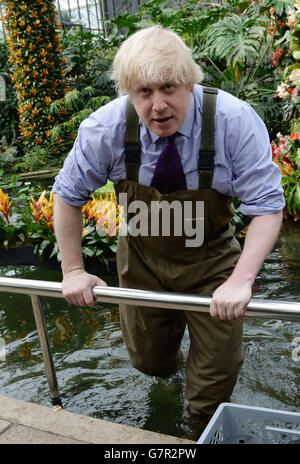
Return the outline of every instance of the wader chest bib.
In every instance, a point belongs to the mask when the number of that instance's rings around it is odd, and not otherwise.
[[[215,89],[204,89],[201,146],[199,154],[199,190],[179,190],[169,194],[162,194],[152,187],[138,184],[139,152],[139,128],[137,116],[132,105],[128,105],[126,148],[126,159],[127,179],[119,182],[115,187],[118,201],[121,193],[127,193],[127,206],[137,199],[147,205],[149,230],[149,236],[119,236],[117,254],[119,282],[121,287],[147,290],[195,293],[208,296],[229,277],[240,255],[240,247],[234,236],[234,227],[230,222],[233,215],[232,199],[211,188],[214,165],[214,118],[216,95]],[[228,401],[233,390],[242,361],[241,343],[242,337],[242,321],[222,321],[212,318],[208,314],[184,311],[148,308],[126,305],[120,305],[120,316],[123,335],[133,366],[146,374],[166,376],[174,370],[181,341],[187,324],[190,338],[190,348],[186,366],[187,378],[186,392],[191,413],[211,416],[220,402]],[[177,206],[183,212],[187,201],[192,207],[191,218],[182,213],[181,235],[177,236],[174,227],[174,210],[170,209],[170,236],[163,236],[161,229],[159,236],[151,236],[151,204],[164,201]],[[189,220],[196,227],[195,221],[202,219],[195,216],[197,202],[204,202],[204,242],[201,247],[186,246],[186,241],[192,238],[185,234],[184,221]],[[129,223],[134,215],[129,213],[127,219]]]

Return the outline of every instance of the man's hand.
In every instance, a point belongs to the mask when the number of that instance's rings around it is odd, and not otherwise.
[[[65,299],[71,304],[78,306],[88,306],[92,307],[94,305],[96,298],[92,290],[93,286],[106,286],[107,284],[103,280],[96,276],[88,273],[83,269],[77,269],[64,273],[62,284],[62,292]]]
[[[283,215],[281,210],[280,212],[272,214],[253,217],[248,229],[242,253],[231,275],[226,282],[217,288],[213,294],[210,310],[211,317],[217,317],[222,320],[231,320],[241,318],[244,314],[246,307],[250,300],[252,292],[252,287],[259,270],[268,254],[272,249],[275,243],[279,233]]]
[[[246,307],[250,300],[252,295],[251,284],[247,282],[243,284],[231,282],[229,278],[225,283],[218,287],[213,294],[210,309],[210,315],[213,317],[217,317],[222,320],[232,320],[242,318],[245,312]]]

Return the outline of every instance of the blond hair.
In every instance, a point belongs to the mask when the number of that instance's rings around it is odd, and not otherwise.
[[[123,42],[116,55],[113,64],[111,76],[115,82],[119,95],[127,94],[132,86],[133,82],[159,84],[167,81],[177,84],[192,84],[201,82],[203,78],[203,73],[199,65],[195,63],[191,51],[181,38],[174,32],[161,26],[152,26],[141,30],[132,35]]]

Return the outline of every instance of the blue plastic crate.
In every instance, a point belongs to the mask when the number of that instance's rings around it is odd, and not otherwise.
[[[199,439],[197,444],[289,444],[291,443],[300,444],[300,413],[277,410],[259,407],[248,406],[231,403],[221,403]]]

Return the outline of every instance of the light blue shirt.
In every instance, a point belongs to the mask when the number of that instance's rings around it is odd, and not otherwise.
[[[269,136],[264,123],[250,105],[219,89],[216,106],[215,123],[215,166],[212,187],[223,194],[238,197],[241,201],[240,211],[244,214],[252,216],[274,213],[282,210],[285,204],[279,167],[273,162]],[[75,143],[55,181],[53,189],[66,203],[80,207],[90,200],[90,194],[110,180],[116,184],[122,179],[126,179],[124,144],[126,121],[126,106],[127,96],[123,96],[100,108],[81,123]],[[176,137],[176,144],[180,155],[188,189],[198,189],[198,160],[201,138],[203,90],[201,86],[195,85],[187,115]],[[157,160],[162,148],[164,141],[152,132],[140,120],[141,163],[139,173],[139,183],[150,186]]]

